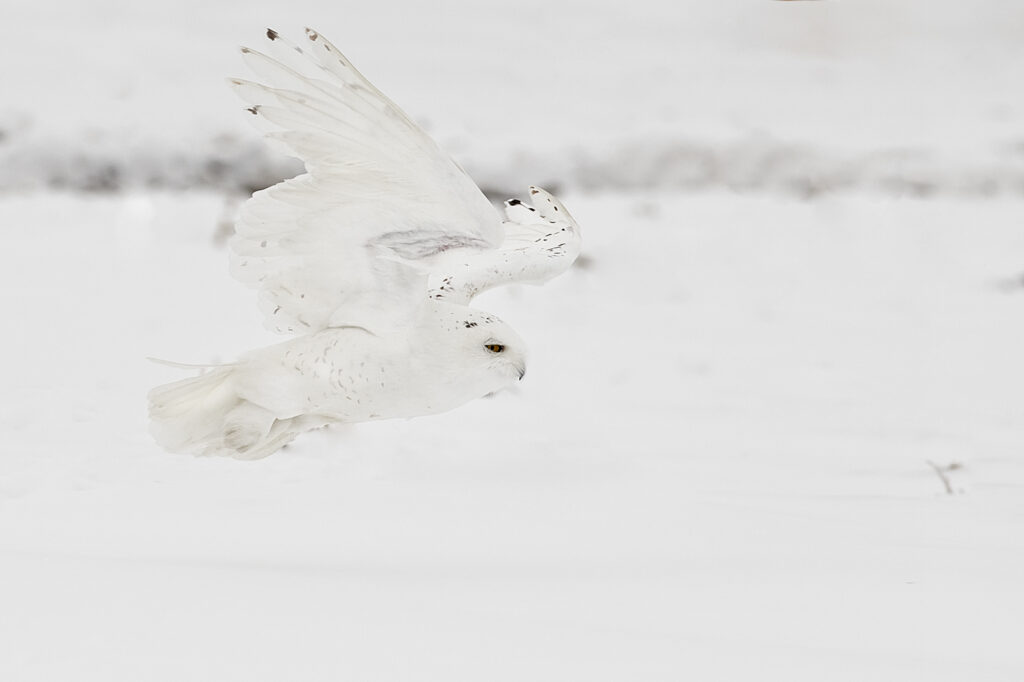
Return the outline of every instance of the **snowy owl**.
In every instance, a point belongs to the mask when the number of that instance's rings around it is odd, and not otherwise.
[[[567,270],[580,251],[580,229],[561,203],[541,188],[530,187],[531,205],[517,199],[506,201],[504,222],[469,177],[408,116],[358,72],[341,52],[310,28],[299,46],[268,28],[266,53],[242,47],[243,57],[262,82],[230,79],[230,85],[248,105],[247,115],[264,130],[268,142],[305,162],[306,173],[254,194],[242,208],[230,246],[232,275],[257,291],[268,328],[295,338],[244,354],[237,362],[208,368],[204,374],[152,389],[148,397],[152,433],[159,444],[172,451],[255,459],[270,455],[302,432],[329,424],[437,414],[514,384],[525,374],[525,346],[517,334],[497,317],[467,306],[474,296],[497,285],[515,282],[539,284]]]

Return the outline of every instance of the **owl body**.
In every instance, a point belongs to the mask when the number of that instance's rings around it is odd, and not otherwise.
[[[525,372],[525,355],[522,341],[508,326],[492,315],[441,301],[427,301],[415,326],[394,329],[382,336],[361,327],[328,328],[244,355],[235,366],[233,381],[239,398],[265,408],[278,420],[307,415],[331,422],[351,422],[426,415],[443,412],[517,382]],[[486,349],[488,345],[502,347],[500,352]]]
[[[228,83],[247,104],[245,111],[273,146],[303,160],[307,172],[253,194],[241,209],[230,244],[231,270],[237,279],[256,290],[267,328],[295,338],[244,354],[237,362],[209,368],[201,375],[154,388],[149,395],[151,430],[157,442],[170,451],[253,459],[270,455],[302,432],[322,425],[437,414],[516,383],[525,374],[525,346],[516,333],[495,316],[467,307],[475,295],[512,281],[538,285],[566,271],[580,251],[580,231],[563,204],[539,187],[530,187],[530,204],[514,198],[504,203],[504,220],[462,168],[316,31],[307,29],[301,46],[268,28],[264,52],[242,47],[242,56],[262,82],[233,78]]]
[[[522,340],[506,324],[492,315],[442,301],[427,301],[414,325],[392,328],[385,337],[359,326],[327,328],[245,354],[237,362],[214,368],[206,374],[156,388],[150,395],[153,435],[168,449],[206,455],[222,455],[254,460],[272,453],[302,432],[329,424],[422,416],[448,411],[469,401],[500,390],[520,380],[526,371]]]

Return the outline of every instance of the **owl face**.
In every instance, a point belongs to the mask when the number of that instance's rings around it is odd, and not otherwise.
[[[526,347],[522,339],[505,323],[493,316],[486,314],[486,319],[479,322],[476,326],[464,327],[466,339],[462,342],[463,352],[466,358],[472,358],[472,362],[504,384],[496,388],[502,388],[506,382],[515,383],[525,377],[526,365]]]

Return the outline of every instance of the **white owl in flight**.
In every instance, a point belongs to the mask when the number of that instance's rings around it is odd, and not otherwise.
[[[268,29],[268,54],[242,47],[243,57],[262,82],[230,79],[231,86],[249,104],[248,115],[265,129],[267,141],[304,161],[307,173],[256,193],[242,208],[230,246],[232,274],[257,291],[269,328],[295,337],[283,343],[249,352],[233,363],[212,367],[202,375],[155,388],[149,394],[151,432],[167,450],[255,459],[270,455],[304,431],[328,424],[427,415],[445,411],[518,382],[525,373],[525,347],[518,334],[493,315],[467,307],[473,296],[497,285],[515,282],[539,284],[567,270],[580,251],[580,229],[561,203],[542,189],[530,187],[532,206],[516,199],[506,201],[504,222],[465,172],[401,110],[367,80],[324,37],[309,29],[301,47]]]

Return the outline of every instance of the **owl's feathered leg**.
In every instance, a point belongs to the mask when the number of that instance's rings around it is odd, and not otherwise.
[[[269,436],[276,419],[273,413],[253,403],[244,400],[228,412],[224,419],[223,426],[223,447],[238,454],[227,453],[239,458],[259,458],[259,444]]]
[[[154,388],[149,394],[150,430],[159,444],[169,451],[205,455],[226,456],[242,459],[258,459],[268,455],[298,434],[292,419],[278,421],[271,412],[239,397],[237,393],[234,379],[235,365],[226,365],[217,367],[201,375]]]
[[[281,420],[273,420],[268,431],[262,434],[258,440],[246,443],[241,447],[211,454],[224,454],[239,459],[254,460],[266,457],[276,452],[293,440],[303,432],[322,425],[319,421],[313,420],[308,416],[300,416]],[[228,445],[228,432],[225,431],[225,445]]]

